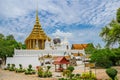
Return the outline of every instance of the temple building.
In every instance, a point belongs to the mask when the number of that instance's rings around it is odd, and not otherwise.
[[[30,34],[26,39],[25,41],[26,47],[26,49],[14,49],[14,53],[13,57],[7,57],[6,64],[7,65],[8,63],[13,64],[15,64],[17,68],[18,67],[20,63],[21,65],[22,63],[23,67],[27,67],[30,64],[34,66],[32,67],[40,66],[38,65],[49,63],[52,65],[52,61],[53,62],[55,57],[60,56],[64,56],[67,60],[71,60],[74,57],[76,57],[77,59],[82,56],[79,55],[82,55],[83,58],[85,54],[84,48],[85,50],[86,44],[82,45],[76,44],[72,45],[72,49],[70,46],[70,44],[66,37],[62,40],[59,36],[57,36],[53,38],[48,37],[42,28],[39,20],[38,13],[38,8],[36,11],[36,20],[33,28],[31,33]],[[74,63],[71,64],[75,64],[76,65],[76,62],[74,61],[71,62],[74,62]],[[74,55],[78,54],[77,55],[77,56]]]
[[[27,37],[25,41],[26,47],[28,49],[37,49],[40,50],[38,49],[42,50],[45,49],[45,42],[48,38],[49,41],[51,39],[47,36],[42,28],[40,23],[39,20],[38,13],[38,9],[36,12],[36,21],[34,25],[34,27],[32,31],[28,37]]]

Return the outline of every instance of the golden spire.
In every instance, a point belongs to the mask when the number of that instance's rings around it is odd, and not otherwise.
[[[37,0],[37,4],[36,13],[36,24],[39,24],[39,20],[38,13],[38,0]]]
[[[51,39],[47,36],[42,28],[41,23],[40,25],[38,14],[39,16],[38,11],[38,0],[37,1],[36,14],[36,21],[33,28],[31,33],[30,34],[26,39],[25,42],[27,50],[28,49],[44,49],[45,47],[45,42],[48,38],[49,40]]]

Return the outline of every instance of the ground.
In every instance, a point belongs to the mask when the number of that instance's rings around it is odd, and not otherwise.
[[[12,72],[5,70],[0,69],[0,80],[58,80],[56,78],[62,74],[60,73],[56,72],[58,73],[54,72],[54,69],[53,72],[53,76],[54,74],[53,78],[41,78],[37,77],[37,73],[36,75],[26,75],[23,73],[18,73]],[[97,77],[98,78],[104,80],[109,78],[105,72],[105,69],[97,69],[96,71]],[[79,68],[81,67],[76,67],[73,73],[79,73],[84,72],[84,69]],[[118,71],[118,75],[117,76],[119,80],[120,80],[120,66],[116,67],[113,68],[116,68]],[[93,69],[92,71],[94,72],[95,70]],[[86,71],[88,70],[87,68]]]

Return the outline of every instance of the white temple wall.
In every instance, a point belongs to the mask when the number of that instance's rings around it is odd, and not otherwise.
[[[39,62],[38,57],[44,56],[45,55],[49,55],[47,54],[54,56],[63,56],[68,54],[71,55],[71,53],[78,53],[78,52],[83,54],[84,55],[85,55],[85,51],[83,50],[61,50],[63,49],[59,50],[16,50],[15,48],[14,52],[14,56],[12,57],[7,57],[6,64],[10,63],[11,64],[15,64],[17,68],[18,66],[19,68],[19,64],[22,64],[24,68],[25,66],[25,68],[28,67],[29,64],[33,65],[33,67],[39,66],[40,64],[40,60]]]
[[[13,64],[15,64],[17,68],[18,66],[19,68],[19,64],[22,64],[24,68],[27,68],[30,63],[35,69],[35,67],[40,65],[40,61],[38,60],[38,56],[16,56],[14,57],[7,57],[6,64],[7,66],[8,63]]]

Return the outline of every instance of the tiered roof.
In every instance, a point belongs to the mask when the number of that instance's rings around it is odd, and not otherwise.
[[[46,39],[50,40],[50,39],[45,33],[41,26],[40,21],[39,23],[38,11],[37,9],[36,14],[36,21],[33,29],[32,30],[32,31],[25,41],[26,43],[27,40],[34,39],[45,39],[46,41]]]

